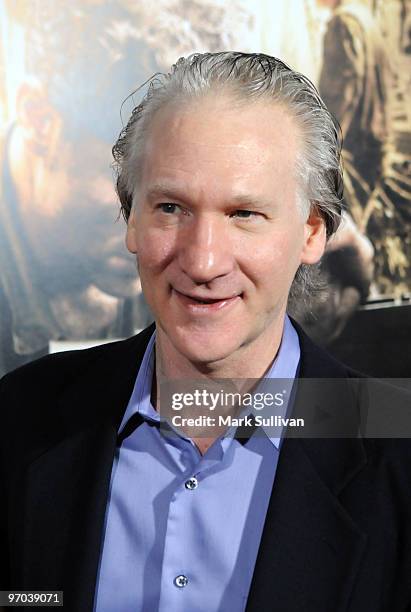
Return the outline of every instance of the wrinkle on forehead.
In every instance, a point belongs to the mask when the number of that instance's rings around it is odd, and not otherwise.
[[[214,191],[220,191],[220,196],[238,198],[244,195],[244,205],[247,197],[251,200],[258,197],[268,200],[268,189],[288,191],[295,188],[297,149],[300,137],[300,131],[295,121],[281,106],[270,104],[265,101],[254,102],[247,106],[229,108],[226,100],[214,99],[197,101],[180,109],[174,106],[161,109],[155,116],[148,136],[142,168],[140,187],[144,184],[144,193],[160,183],[172,184],[191,193],[207,193],[209,199]]]
[[[301,138],[300,130],[295,120],[284,106],[278,103],[271,103],[264,99],[251,101],[247,104],[231,104],[231,99],[221,95],[217,96],[212,95],[187,103],[180,108],[174,104],[168,105],[157,111],[150,127],[146,144],[146,153],[150,152],[158,140],[179,142],[195,146],[202,151],[212,150],[216,147],[222,150],[243,152],[256,154],[255,135],[269,147],[274,147],[283,155],[292,153],[298,148]],[[281,139],[272,139],[271,128],[279,124],[286,128],[286,135]],[[201,135],[207,135],[207,142],[202,142]],[[262,157],[264,152],[258,151]]]

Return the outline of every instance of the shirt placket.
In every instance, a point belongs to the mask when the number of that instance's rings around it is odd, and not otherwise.
[[[204,577],[201,570],[201,560],[191,540],[192,534],[187,532],[187,524],[191,523],[192,513],[196,512],[197,492],[206,478],[211,478],[215,470],[221,469],[223,465],[222,460],[227,444],[219,441],[202,457],[195,446],[188,439],[180,439],[172,444],[182,447],[180,456],[182,471],[182,477],[171,498],[168,515],[160,586],[159,612],[176,612],[192,609],[192,602],[201,601],[200,589],[204,587]]]

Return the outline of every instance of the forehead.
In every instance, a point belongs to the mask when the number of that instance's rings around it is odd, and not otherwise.
[[[165,181],[188,182],[192,188],[198,185],[199,189],[229,189],[234,185],[241,190],[241,184],[246,191],[251,186],[266,190],[275,185],[294,182],[295,176],[295,165],[297,152],[300,145],[300,133],[294,119],[282,106],[265,101],[238,102],[227,96],[209,96],[203,99],[188,103],[179,108],[175,105],[170,105],[158,111],[152,121],[145,147],[142,178],[142,184]]]

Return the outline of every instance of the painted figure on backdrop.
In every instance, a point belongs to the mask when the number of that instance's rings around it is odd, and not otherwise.
[[[142,302],[126,299],[137,292],[134,263],[127,255],[120,226],[116,221],[116,211],[109,146],[120,124],[119,105],[129,91],[130,83],[139,83],[142,72],[154,71],[155,63],[149,49],[126,29],[122,35],[119,29],[127,23],[127,13],[111,4],[91,6],[81,12],[73,6],[34,11],[27,29],[27,77],[17,93],[15,122],[7,127],[0,143],[0,252],[1,346],[0,373],[48,352],[49,340],[122,337],[147,324],[151,317]],[[100,27],[101,34],[90,43],[90,31],[94,32]]]
[[[325,34],[323,49],[323,64],[320,76],[319,87],[321,93],[330,109],[340,122],[344,138],[345,196],[351,213],[355,221],[361,226],[363,210],[380,173],[382,149],[386,134],[385,101],[385,87],[384,82],[386,57],[382,37],[368,1],[321,0],[321,4],[326,4],[334,9]]]
[[[319,85],[322,96],[341,124],[344,138],[345,194],[346,202],[359,230],[369,237],[375,249],[372,295],[400,295],[411,290],[410,247],[410,221],[409,212],[411,193],[409,186],[410,126],[407,104],[409,89],[406,76],[409,72],[410,62],[406,55],[407,46],[404,42],[408,8],[399,0],[383,3],[366,0],[317,0],[320,5],[331,7],[332,13],[325,36],[323,62]],[[398,127],[398,119],[403,126]]]
[[[365,184],[374,180],[365,173],[377,175],[383,137],[383,94],[376,84],[380,79],[376,71],[380,70],[380,56],[382,52],[378,36],[374,35],[372,49],[366,51],[357,40],[360,27],[353,16],[358,14],[370,30],[370,12],[366,5],[338,0],[317,0],[318,6],[331,8],[333,12],[324,39],[324,54],[320,78],[320,91],[327,105],[341,123],[344,137],[345,201],[348,208],[338,233],[329,243],[321,264],[322,281],[327,290],[312,296],[310,303],[304,306],[300,303],[293,313],[311,337],[322,344],[330,344],[339,337],[349,319],[353,316],[359,306],[366,302],[374,275],[374,249],[360,222],[362,207],[372,191]],[[374,58],[373,69],[365,70],[371,56]],[[366,89],[373,95],[364,96],[364,81]],[[351,14],[348,10],[355,4]],[[370,151],[364,158],[365,150]]]
[[[370,198],[365,215],[366,231],[374,243],[376,250],[376,280],[377,288],[380,293],[400,297],[411,293],[411,104],[411,6],[407,0],[388,0],[378,3],[379,22],[390,60],[387,72],[387,102],[388,134],[383,152],[381,178],[377,183]]]

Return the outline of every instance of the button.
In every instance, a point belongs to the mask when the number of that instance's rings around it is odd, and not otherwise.
[[[175,585],[180,588],[184,588],[188,583],[188,578],[184,575],[179,575],[175,577],[174,582]]]
[[[197,488],[198,486],[198,482],[197,478],[193,477],[190,477],[185,483],[185,488],[189,490],[192,490]]]

